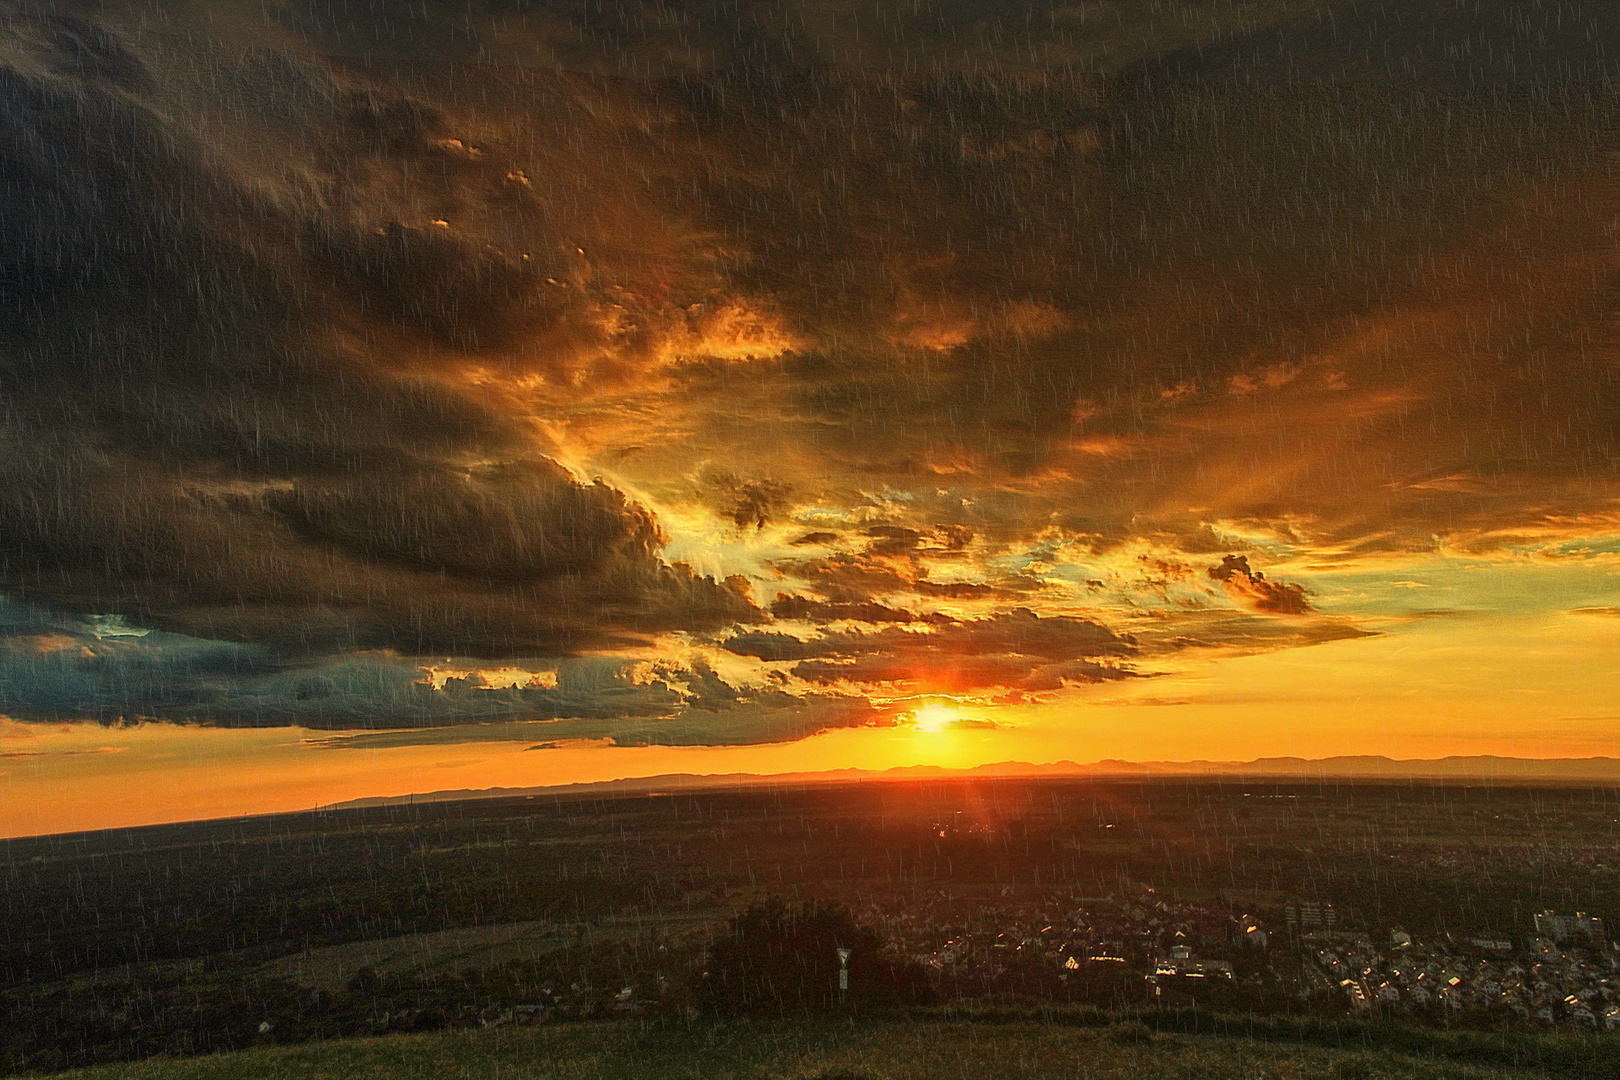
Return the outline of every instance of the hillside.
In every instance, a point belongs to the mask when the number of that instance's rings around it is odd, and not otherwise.
[[[604,1023],[446,1032],[258,1049],[182,1061],[158,1060],[69,1073],[83,1080],[219,1080],[288,1078],[417,1080],[564,1077],[574,1080],[924,1080],[1085,1078],[1089,1080],[1135,1077],[1266,1080],[1329,1080],[1333,1078],[1396,1078],[1533,1077],[1545,1074],[1494,1067],[1487,1071],[1380,1052],[1333,1051],[1239,1040],[1150,1035],[1136,1024],[1091,1030],[1026,1022],[1007,1024],[874,1022],[848,1028],[826,1024],[726,1025],[705,1023],[658,1025]]]

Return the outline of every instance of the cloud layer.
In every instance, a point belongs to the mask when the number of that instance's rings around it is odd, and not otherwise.
[[[27,606],[0,642],[0,709],[20,716],[365,726],[557,721],[571,737],[746,742],[889,718],[916,694],[1040,695],[1134,677],[1187,650],[1280,648],[1366,633],[1315,594],[1311,575],[1419,553],[1487,552],[1616,532],[1620,372],[1610,316],[1620,262],[1611,167],[1620,18],[1607,3],[1552,10],[1496,0],[1461,22],[1441,0],[1406,5],[1398,21],[1363,5],[1237,4],[1196,27],[1147,0],[1123,0],[1110,27],[1071,7],[766,5],[385,4],[372,19],[335,20],[324,5],[217,2],[205,12],[5,7],[0,88],[0,590]],[[424,677],[448,657],[469,673],[512,664],[557,680],[502,686]],[[149,632],[98,636],[93,615]]]
[[[70,18],[12,16],[12,65],[1,70],[8,215],[0,230],[7,412],[0,425],[0,585],[27,599],[89,611],[116,611],[169,630],[303,651],[345,646],[500,656],[584,647],[750,616],[750,604],[731,590],[659,559],[664,537],[648,512],[605,484],[582,482],[540,452],[512,420],[478,403],[448,377],[464,359],[549,333],[568,340],[538,361],[567,367],[595,347],[626,363],[641,345],[608,343],[591,299],[556,283],[571,272],[565,237],[513,170],[450,138],[447,117],[427,100],[255,47],[156,68],[108,32]],[[461,232],[442,222],[483,214],[486,228]],[[206,95],[191,80],[216,79]]]

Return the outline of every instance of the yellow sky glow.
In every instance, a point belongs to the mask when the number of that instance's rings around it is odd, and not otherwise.
[[[915,706],[910,724],[829,731],[801,742],[742,747],[603,747],[592,742],[530,751],[531,741],[329,750],[316,744],[330,733],[288,728],[239,730],[162,725],[0,724],[0,835],[20,835],[304,809],[354,799],[464,789],[542,786],[678,773],[716,776],[923,765],[957,768],[1002,761],[1249,760],[1257,756],[1379,754],[1399,759],[1484,754],[1537,758],[1620,755],[1620,716],[1612,689],[1620,684],[1620,618],[1560,616],[1477,621],[1459,630],[1436,619],[1381,636],[1241,657],[1210,657],[1155,679],[1083,688],[1036,706],[958,705],[939,697]],[[959,720],[993,718],[996,728],[962,726]]]

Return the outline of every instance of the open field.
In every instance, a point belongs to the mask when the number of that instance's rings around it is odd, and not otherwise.
[[[1148,1035],[1132,1026],[1089,1030],[1032,1023],[999,1024],[882,1022],[859,1024],[769,1024],[760,1026],[583,1024],[534,1029],[505,1028],[341,1041],[301,1047],[267,1048],[181,1061],[167,1060],[69,1073],[79,1080],[488,1080],[810,1080],[979,1080],[991,1076],[1007,1080],[1105,1080],[1150,1077],[1166,1080],[1329,1080],[1344,1079],[1435,1080],[1513,1076],[1529,1078],[1546,1074],[1495,1067],[1488,1071],[1393,1054],[1291,1047],[1245,1040]]]
[[[596,924],[538,921],[467,927],[319,947],[274,960],[254,973],[314,989],[337,993],[365,968],[380,975],[426,978],[513,963],[536,963],[562,952],[586,936],[597,948],[607,942],[629,942],[648,931],[648,918],[616,918]],[[727,920],[727,910],[682,915],[672,914],[657,918],[656,926],[663,933],[693,932],[708,935]]]

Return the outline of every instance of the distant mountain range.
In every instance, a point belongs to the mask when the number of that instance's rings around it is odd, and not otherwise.
[[[1275,757],[1243,762],[1205,760],[1141,762],[1107,759],[1087,764],[1065,761],[1052,763],[1000,762],[960,770],[924,765],[875,770],[848,769],[780,774],[671,774],[597,782],[517,788],[461,789],[393,797],[366,798],[335,804],[326,809],[344,809],[407,803],[572,794],[632,794],[758,786],[785,786],[971,778],[1031,778],[1170,779],[1202,776],[1262,780],[1424,780],[1496,784],[1620,782],[1620,757],[1528,759],[1487,755],[1453,756],[1435,759],[1394,759],[1376,754],[1322,758]]]

